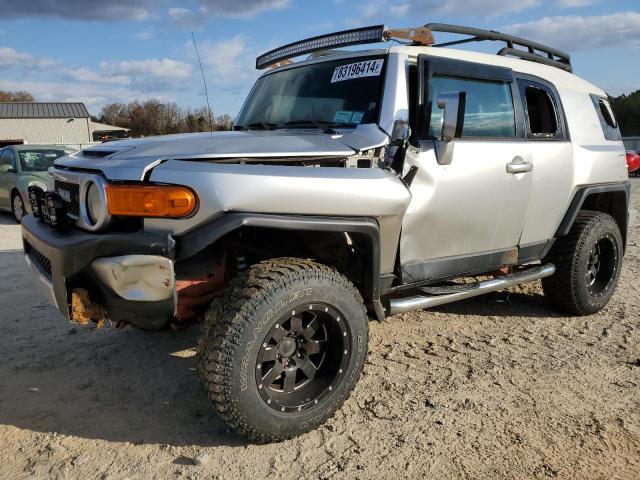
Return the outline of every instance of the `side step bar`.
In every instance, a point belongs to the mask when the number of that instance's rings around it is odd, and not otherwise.
[[[472,288],[454,293],[439,295],[422,295],[402,298],[390,299],[389,303],[390,315],[396,314],[433,307],[477,296],[498,290],[548,277],[554,274],[556,269],[552,263],[535,267],[523,271],[476,283]]]

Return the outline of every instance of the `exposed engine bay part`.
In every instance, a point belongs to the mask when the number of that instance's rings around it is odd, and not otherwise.
[[[91,265],[94,272],[99,279],[121,297],[127,300],[140,301],[159,301],[168,299],[175,293],[175,278],[172,260],[165,257],[153,255],[125,255],[125,256],[101,258],[93,261]]]
[[[87,325],[91,322],[96,324],[96,328],[101,328],[108,322],[110,322],[109,318],[103,307],[91,301],[87,290],[79,288],[80,289],[74,289],[71,294],[71,314],[70,318],[72,322],[82,325]]]

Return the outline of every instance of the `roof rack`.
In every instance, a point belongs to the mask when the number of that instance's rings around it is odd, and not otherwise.
[[[560,50],[541,44],[515,36],[505,34],[492,30],[487,30],[454,25],[437,23],[429,23],[423,27],[433,32],[448,33],[466,35],[470,37],[458,40],[432,45],[435,47],[444,47],[479,41],[501,41],[506,43],[506,46],[497,52],[498,55],[505,56],[510,56],[555,67],[572,73],[572,67],[569,54]],[[514,47],[517,46],[526,47],[526,51]]]

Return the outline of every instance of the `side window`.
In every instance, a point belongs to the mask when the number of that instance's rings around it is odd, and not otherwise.
[[[608,100],[604,97],[593,94],[592,93],[591,98],[595,108],[606,140],[615,141],[621,140],[621,136],[618,125]]]
[[[12,152],[8,149],[3,149],[0,154],[0,172],[7,172],[15,168],[15,166]]]
[[[440,137],[442,128],[443,112],[437,105],[437,98],[442,93],[460,91],[466,92],[466,105],[462,138],[515,138],[516,130],[514,107],[510,84],[503,81],[489,81],[436,75],[431,78],[430,89],[431,114],[428,133],[432,137]]]
[[[553,94],[549,88],[541,84],[534,82],[520,80],[519,86],[523,103],[525,107],[528,126],[527,133],[528,138],[536,139],[562,139],[563,135],[560,122],[560,117],[558,113],[557,102]]]

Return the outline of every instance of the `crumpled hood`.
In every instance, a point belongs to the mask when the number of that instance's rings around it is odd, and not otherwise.
[[[161,160],[208,160],[236,158],[291,158],[327,156],[348,156],[360,151],[381,146],[387,143],[388,136],[374,124],[368,124],[333,135],[316,130],[294,129],[266,131],[262,130],[183,134],[159,136],[110,142],[86,149],[73,155],[59,159],[55,162],[56,166],[97,170],[102,171],[108,179],[140,180],[146,172]]]

